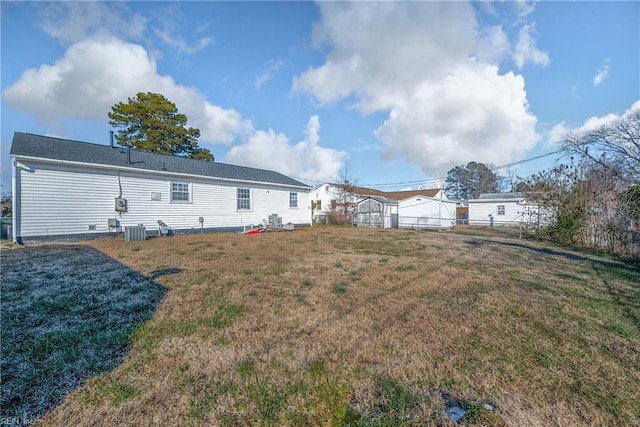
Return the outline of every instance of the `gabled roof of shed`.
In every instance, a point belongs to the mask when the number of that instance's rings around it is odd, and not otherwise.
[[[113,148],[107,145],[15,132],[10,154],[16,156],[22,156],[42,159],[83,163],[89,165],[96,165],[109,166],[158,172],[174,173],[221,179],[274,184],[309,189],[309,186],[275,171],[201,160],[197,160],[181,157],[157,154],[131,149],[131,163],[128,163],[127,149],[120,147]]]
[[[376,196],[368,195],[366,196],[360,196],[359,201],[358,199],[358,204],[368,199],[372,199],[381,203],[386,204],[393,205],[397,205],[399,201],[381,196]]]

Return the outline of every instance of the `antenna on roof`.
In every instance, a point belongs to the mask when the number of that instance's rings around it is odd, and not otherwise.
[[[112,130],[109,131],[110,137],[110,146],[111,148],[115,148],[114,145],[114,131]]]

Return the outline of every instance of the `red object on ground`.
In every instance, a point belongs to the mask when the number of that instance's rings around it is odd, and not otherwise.
[[[250,234],[251,235],[256,234],[260,234],[261,232],[261,230],[257,229],[254,229],[247,231],[246,234]]]

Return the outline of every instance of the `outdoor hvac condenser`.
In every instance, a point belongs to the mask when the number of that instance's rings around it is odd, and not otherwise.
[[[125,241],[144,241],[146,238],[146,228],[143,226],[125,226],[124,231]]]

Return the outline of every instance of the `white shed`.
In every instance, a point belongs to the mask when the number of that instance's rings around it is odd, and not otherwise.
[[[158,219],[177,232],[228,231],[240,230],[251,224],[258,224],[273,214],[278,214],[283,223],[292,223],[299,227],[311,225],[310,187],[298,181],[273,171],[150,153],[116,147],[15,132],[11,150],[13,161],[13,231],[14,241],[67,237],[86,238],[111,234],[127,226],[144,225],[147,230],[158,230]]]
[[[428,228],[450,228],[455,226],[456,218],[456,202],[445,199],[434,198],[422,195],[416,195],[399,201],[399,227],[419,229]]]

